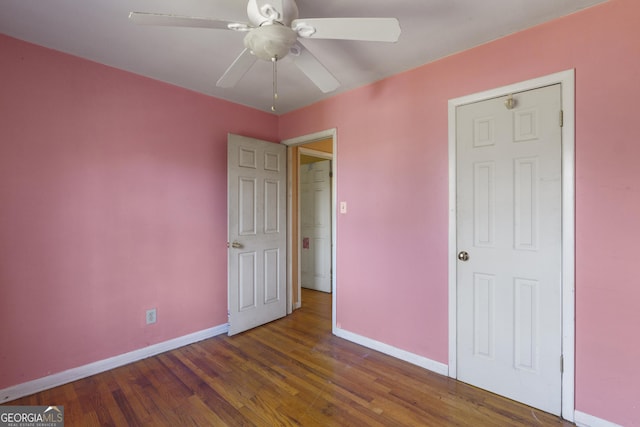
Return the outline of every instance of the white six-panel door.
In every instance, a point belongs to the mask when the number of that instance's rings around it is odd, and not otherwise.
[[[456,113],[457,248],[459,253],[457,264],[457,379],[555,414],[561,413],[562,295],[562,240],[561,89],[559,84],[512,95],[514,102],[512,110],[505,106],[506,96],[457,107]]]
[[[331,292],[331,206],[331,160],[324,160],[300,166],[300,185],[301,257],[301,287],[327,292]]]
[[[286,315],[286,159],[286,146],[231,134],[228,137],[228,294],[229,320],[229,336],[277,319]]]

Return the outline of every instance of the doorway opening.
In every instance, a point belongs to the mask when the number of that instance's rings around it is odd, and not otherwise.
[[[301,307],[303,282],[310,279],[303,278],[303,268],[310,264],[326,265],[325,269],[316,275],[315,283],[325,282],[324,292],[332,293],[332,330],[335,326],[336,276],[335,271],[336,207],[336,130],[333,129],[282,141],[288,148],[288,252],[287,267],[288,277],[287,281],[289,301],[288,314]],[[328,212],[324,211],[327,222],[326,227],[305,227],[308,223],[303,215],[302,203],[305,198],[302,194],[303,186],[301,180],[302,172],[325,170],[319,166],[328,160],[331,166],[328,185],[330,194],[328,200],[315,203],[323,206],[323,210],[328,207]],[[321,228],[328,240],[313,233],[319,233]],[[316,191],[317,197],[324,197],[321,191]],[[314,284],[305,287],[313,288]]]

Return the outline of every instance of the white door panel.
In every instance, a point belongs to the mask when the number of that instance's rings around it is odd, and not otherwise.
[[[300,202],[301,230],[302,241],[301,246],[301,286],[325,292],[331,292],[331,160],[324,160],[317,162],[301,165],[300,172],[300,190],[301,198]]]
[[[457,107],[457,248],[469,254],[469,261],[457,261],[457,369],[458,379],[558,415],[561,411],[562,291],[561,280],[562,256],[561,233],[561,169],[560,84],[513,95],[517,105],[511,111],[505,107],[503,97]]]
[[[286,315],[286,146],[230,134],[228,140],[228,235],[229,249],[228,262],[229,336],[279,318]]]

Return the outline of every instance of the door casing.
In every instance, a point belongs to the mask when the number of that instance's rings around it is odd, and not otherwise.
[[[456,256],[457,252],[456,169],[456,108],[461,105],[482,101],[488,99],[560,83],[561,88],[563,118],[562,137],[562,312],[562,351],[563,359],[562,392],[562,417],[570,421],[574,421],[575,403],[574,389],[575,377],[575,191],[575,71],[571,69],[557,73],[457,98],[449,100],[448,105],[449,175],[449,242],[448,247],[449,307],[449,356],[448,375],[453,378],[457,378],[457,261]]]

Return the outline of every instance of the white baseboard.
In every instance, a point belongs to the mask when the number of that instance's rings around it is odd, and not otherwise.
[[[577,426],[582,427],[622,427],[622,426],[606,420],[575,410],[575,422]]]
[[[333,333],[337,336],[358,344],[375,350],[402,360],[421,367],[442,375],[448,375],[448,367],[447,365],[409,352],[369,338],[350,332],[340,328],[334,328]]]
[[[19,398],[81,379],[162,353],[200,341],[228,332],[228,324],[223,324],[215,327],[176,338],[123,354],[75,368],[0,390],[0,405]]]

